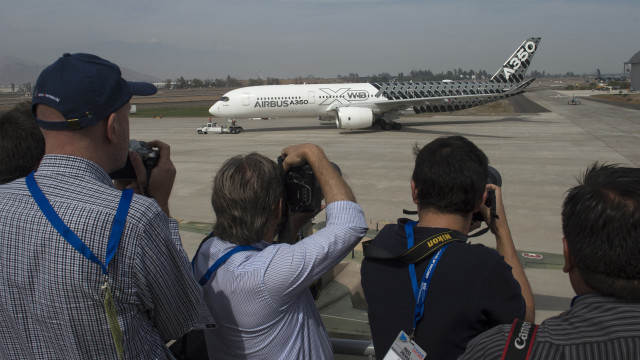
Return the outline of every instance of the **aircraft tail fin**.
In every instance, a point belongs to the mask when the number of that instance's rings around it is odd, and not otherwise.
[[[519,83],[523,80],[527,70],[534,55],[538,48],[541,38],[536,38],[532,37],[524,41],[508,59],[500,69],[495,73],[491,79],[491,81],[503,83]]]

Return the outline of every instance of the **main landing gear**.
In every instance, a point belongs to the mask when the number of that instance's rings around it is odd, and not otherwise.
[[[399,130],[403,127],[402,126],[401,124],[394,121],[388,120],[382,118],[378,118],[377,120],[376,118],[376,123],[378,123],[383,130],[391,130],[391,129],[395,130]]]

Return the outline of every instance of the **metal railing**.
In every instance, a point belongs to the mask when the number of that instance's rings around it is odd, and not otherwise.
[[[344,355],[367,356],[371,360],[375,360],[375,354],[373,345],[371,341],[367,340],[359,340],[345,339],[331,338],[331,342],[333,347],[334,354]]]

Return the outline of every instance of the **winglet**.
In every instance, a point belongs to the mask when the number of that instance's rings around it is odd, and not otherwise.
[[[533,37],[524,41],[508,59],[500,69],[495,73],[491,79],[491,81],[503,83],[521,83],[533,57],[538,48],[541,38],[533,38]]]

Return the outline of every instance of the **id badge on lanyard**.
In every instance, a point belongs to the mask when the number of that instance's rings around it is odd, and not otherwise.
[[[384,360],[424,360],[428,353],[415,343],[414,338],[417,322],[422,318],[424,310],[424,303],[434,271],[444,251],[448,247],[448,243],[440,249],[432,258],[423,276],[419,288],[417,282],[414,264],[409,264],[409,270],[416,302],[414,313],[413,326],[413,330],[410,336],[401,330],[395,339],[391,347],[383,359]],[[413,226],[417,223],[414,221],[405,223],[405,232],[407,236],[408,249],[412,247],[414,242],[413,231]]]
[[[426,358],[427,354],[424,350],[417,345],[402,329],[392,344],[392,346],[382,360],[422,360]]]

